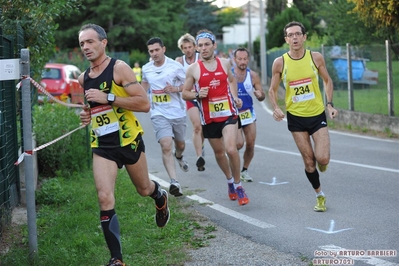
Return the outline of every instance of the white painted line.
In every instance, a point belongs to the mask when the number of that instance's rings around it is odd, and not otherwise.
[[[384,139],[373,137],[367,136],[351,133],[341,132],[329,129],[329,132],[335,134],[339,135],[343,135],[353,137],[366,139],[378,141],[389,142],[397,143],[399,142],[398,140],[388,139]],[[273,111],[269,108],[267,106],[264,102],[260,102],[261,105],[264,110],[268,113],[272,115],[273,113]],[[287,122],[286,118],[284,118],[283,121]]]
[[[149,174],[150,179],[153,180],[157,181],[162,187],[169,188],[170,183],[165,181],[162,179],[155,176],[156,175]]]
[[[319,246],[319,248],[337,254],[336,257],[341,257],[348,258],[352,259],[356,261],[356,260],[375,266],[398,266],[399,264],[381,259],[376,257],[368,256],[345,256],[339,255],[340,253],[338,252],[352,251],[353,254],[354,252],[355,251],[333,245],[326,245],[324,246]],[[367,255],[367,251],[363,251],[366,253]]]
[[[209,207],[220,212],[230,216],[237,219],[241,220],[245,222],[261,228],[263,229],[276,227],[275,226],[261,221],[235,211],[222,206],[218,204],[214,204],[214,203],[196,195],[191,195],[193,196],[186,196],[189,198],[193,200],[195,200],[201,203],[207,203]]]
[[[308,229],[316,231],[327,234],[334,234],[339,233],[344,231],[354,229],[352,228],[348,228],[337,230],[334,231],[335,223],[334,219],[333,221],[332,219],[330,222],[329,230],[325,230],[309,227],[305,227]]]
[[[290,183],[288,182],[277,182],[276,183],[277,179],[278,178],[274,177],[273,176],[272,181],[271,183],[263,182],[262,181],[258,183],[265,184],[271,186],[286,184]]]
[[[198,196],[196,195],[186,196],[192,200],[198,201],[200,203],[208,204],[208,207],[230,216],[234,218],[238,219],[263,229],[276,227],[275,226],[261,221],[240,213],[227,208],[222,206],[218,204],[214,204],[213,202],[206,199]],[[165,187],[169,187],[170,183],[167,182],[155,176],[156,175],[149,174],[150,178],[153,180],[157,181],[161,186]]]
[[[390,172],[399,173],[399,169],[388,168],[375,166],[363,164],[347,162],[345,161],[331,159],[330,162],[332,162],[342,164],[355,166],[365,168]],[[261,149],[273,152],[280,153],[288,154],[297,156],[301,156],[300,153],[287,151],[279,150],[262,146],[255,144],[255,147]]]
[[[234,218],[238,219],[263,229],[276,227],[275,226],[261,221],[235,211],[222,206],[218,204],[214,204],[213,202],[206,199],[198,196],[196,195],[187,196],[187,198],[197,201],[202,204],[208,204],[208,207],[230,216]],[[155,176],[156,175],[149,174],[150,178],[151,179],[157,181],[161,186],[165,187],[169,187],[170,183],[167,182]]]

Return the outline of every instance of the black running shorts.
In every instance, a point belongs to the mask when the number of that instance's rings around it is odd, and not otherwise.
[[[204,138],[220,138],[223,136],[222,133],[223,128],[227,125],[231,124],[235,124],[240,121],[237,115],[234,116],[230,116],[226,121],[222,122],[215,122],[205,125],[202,126],[202,129]]]
[[[301,132],[306,131],[310,135],[311,135],[323,127],[327,127],[327,122],[326,115],[324,111],[320,114],[312,117],[302,117],[293,115],[287,111],[287,121],[289,131],[294,132]]]
[[[92,148],[92,152],[102,157],[115,162],[120,170],[124,165],[135,164],[139,159],[142,152],[145,153],[145,146],[140,133],[135,140],[130,144],[123,147],[109,148]]]

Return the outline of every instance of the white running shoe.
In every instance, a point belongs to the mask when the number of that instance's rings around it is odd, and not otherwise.
[[[247,170],[245,170],[241,172],[241,176],[240,176],[242,181],[249,182],[253,182],[253,178],[250,176]]]
[[[170,183],[169,192],[170,194],[175,196],[176,197],[182,196],[183,195],[181,187],[178,181],[174,179],[172,179]]]
[[[183,157],[182,155],[181,158],[177,158],[176,156],[176,152],[175,150],[174,155],[180,167],[184,172],[188,172],[189,171],[189,167],[188,163]]]

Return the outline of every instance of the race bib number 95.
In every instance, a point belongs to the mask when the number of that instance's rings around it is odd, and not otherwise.
[[[114,132],[119,130],[119,125],[118,120],[114,112],[113,111],[112,106],[108,105],[103,105],[91,109],[92,123],[92,128],[97,137],[103,136]]]

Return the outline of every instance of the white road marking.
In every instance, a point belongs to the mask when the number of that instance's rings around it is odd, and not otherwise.
[[[334,162],[336,163],[349,165],[377,170],[386,171],[390,172],[399,173],[399,169],[388,168],[376,166],[369,165],[356,163],[349,162],[338,160],[330,159],[330,162]],[[266,147],[259,145],[256,144],[255,147],[261,149],[273,152],[280,153],[288,154],[297,156],[301,156],[300,153],[280,150],[275,149]]]
[[[261,228],[264,229],[276,227],[274,225],[266,223],[248,216],[235,211],[214,203],[203,198],[197,195],[186,196],[193,200],[197,201],[201,203],[206,203],[208,207],[230,216],[237,219],[241,220],[245,222]]]
[[[344,231],[354,229],[352,228],[348,228],[337,230],[334,231],[335,223],[335,222],[336,221],[332,220],[331,219],[329,228],[328,230],[324,230],[310,227],[305,227],[308,229],[316,231],[327,234],[332,234],[339,233]]]
[[[361,135],[357,134],[342,132],[333,130],[329,130],[329,132],[335,134],[339,135],[343,135],[353,137],[366,139],[378,141],[389,142],[397,143],[399,142],[398,140],[390,139],[384,139],[368,136]],[[268,113],[272,115],[273,113],[273,111],[267,107],[267,106],[264,102],[260,102],[261,105],[264,110]],[[287,122],[286,118],[284,118],[283,121]]]
[[[230,216],[236,219],[238,219],[263,229],[271,228],[275,227],[274,225],[266,223],[235,211],[227,208],[201,197],[197,195],[191,195],[186,197],[196,201],[197,201],[202,204],[207,204],[207,206],[213,209]],[[151,179],[156,181],[163,187],[169,187],[170,183],[165,181],[162,179],[152,174],[149,174],[150,178]]]
[[[288,182],[277,182],[277,178],[275,177],[274,177],[273,176],[272,181],[271,183],[263,182],[262,181],[258,183],[269,185],[272,186],[286,184],[290,183]]]
[[[387,261],[376,257],[368,256],[339,256],[339,255],[336,257],[341,257],[348,258],[352,259],[356,261],[357,260],[366,263],[370,265],[379,266],[398,266],[399,264],[397,263]],[[333,245],[326,245],[324,246],[319,246],[319,248],[328,251],[335,253],[335,254],[339,254],[339,251],[351,251],[348,249]]]

